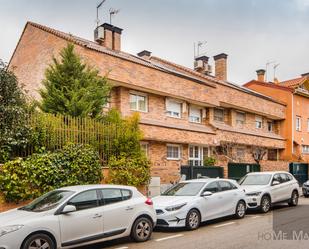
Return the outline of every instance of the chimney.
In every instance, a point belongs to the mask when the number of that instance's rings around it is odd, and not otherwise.
[[[198,56],[200,57],[196,57],[194,63],[194,70],[198,72],[202,73],[206,75],[210,74],[212,70],[211,71],[211,67],[208,63],[209,59],[209,57],[205,56]]]
[[[266,70],[262,69],[260,69],[256,71],[257,75],[257,81],[261,82],[265,82],[265,74]]]
[[[113,50],[120,51],[121,47],[121,37],[122,29],[107,23],[104,23],[96,28],[94,32],[94,38],[96,42],[105,47]]]
[[[144,51],[139,52],[137,55],[142,58],[145,59],[150,59],[151,55],[151,52],[146,50],[142,50]]]
[[[301,74],[302,77],[309,78],[309,72],[307,73]]]
[[[222,53],[213,57],[215,61],[215,77],[220,80],[226,81],[227,79],[227,59],[228,55],[224,53]]]

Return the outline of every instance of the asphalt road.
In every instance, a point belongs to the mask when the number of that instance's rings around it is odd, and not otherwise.
[[[298,207],[289,207],[285,204],[276,206],[273,211],[267,214],[261,214],[257,212],[250,212],[243,220],[236,220],[230,217],[205,223],[198,230],[189,232],[182,229],[161,229],[154,232],[150,241],[143,243],[134,243],[127,238],[103,243],[86,247],[78,248],[81,249],[158,249],[169,249],[171,248],[182,249],[248,249],[257,248],[286,249],[309,248],[309,199],[301,198]]]

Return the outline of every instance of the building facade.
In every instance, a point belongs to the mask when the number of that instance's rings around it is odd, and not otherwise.
[[[40,98],[38,91],[42,86],[41,82],[46,68],[51,62],[53,56],[59,57],[59,51],[66,46],[68,42],[75,44],[75,50],[89,64],[99,69],[101,76],[107,75],[109,80],[113,85],[109,104],[109,108],[117,108],[125,117],[137,111],[141,117],[140,126],[144,134],[142,145],[152,163],[151,172],[152,176],[158,176],[162,184],[178,181],[180,177],[180,166],[185,165],[203,165],[203,160],[207,157],[217,157],[216,165],[224,167],[224,176],[228,175],[228,162],[256,163],[256,151],[263,151],[263,157],[260,163],[263,170],[288,170],[286,162],[279,160],[286,145],[286,140],[282,133],[282,128],[286,115],[286,104],[254,91],[227,81],[227,54],[221,54],[214,56],[216,71],[211,75],[207,56],[196,58],[195,65],[195,70],[187,68],[151,55],[149,51],[143,51],[136,56],[121,51],[121,29],[107,24],[102,25],[103,38],[97,37],[96,42],[89,41],[39,24],[28,22],[21,37],[9,64],[10,69],[14,71],[18,79],[29,95],[36,99]]]
[[[265,70],[258,70],[259,77],[257,81],[254,80],[247,83],[244,86],[251,89],[286,103],[286,120],[283,120],[280,135],[286,139],[286,149],[282,151],[281,157],[285,160],[294,161],[300,161],[309,162],[309,108],[308,110],[309,102],[309,73],[300,75],[302,77],[280,82],[265,82],[264,78]]]

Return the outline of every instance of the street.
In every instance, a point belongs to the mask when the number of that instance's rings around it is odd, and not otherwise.
[[[236,220],[232,218],[226,218],[205,223],[197,231],[186,231],[183,229],[156,229],[151,240],[145,243],[135,243],[127,239],[123,239],[80,248],[79,249],[157,249],[157,248],[164,249],[176,248],[179,249],[214,249],[269,248],[276,249],[295,248],[308,248],[309,218],[309,199],[300,198],[299,205],[292,208],[285,204],[277,205],[272,212],[265,214],[261,214],[257,212],[249,212],[245,218],[241,220]],[[297,228],[303,231],[297,233],[293,240],[288,240],[284,233],[292,229],[297,231]],[[273,224],[283,232],[273,233]]]

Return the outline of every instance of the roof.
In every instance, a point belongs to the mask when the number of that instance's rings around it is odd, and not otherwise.
[[[295,89],[296,88],[304,83],[308,80],[309,80],[309,78],[304,76],[301,77],[285,81],[279,82],[280,86],[283,86]]]
[[[281,103],[270,97],[257,92],[247,88],[231,82],[219,80],[213,76],[207,75],[200,73],[188,68],[166,60],[153,56],[149,59],[142,58],[122,51],[116,51],[105,47],[100,45],[95,42],[67,33],[39,24],[32,22],[27,22],[26,26],[24,30],[26,29],[27,25],[30,25],[37,28],[73,43],[95,51],[101,53],[109,55],[133,62],[144,66],[153,68],[158,70],[194,81],[198,83],[206,85],[212,87],[216,87],[216,83],[229,87],[233,88],[240,91],[277,103],[281,104]]]
[[[95,184],[93,185],[83,185],[69,186],[61,188],[59,189],[62,190],[66,190],[70,191],[79,192],[86,190],[96,189],[101,188],[120,188],[131,189],[131,190],[136,188],[129,186],[118,185],[104,184]]]
[[[247,87],[248,87],[252,85],[259,85],[267,87],[275,88],[281,90],[292,92],[293,92],[293,89],[290,88],[286,86],[280,85],[282,84],[277,84],[270,82],[265,82],[253,80],[249,82],[248,82],[242,86]]]
[[[261,172],[253,172],[247,173],[251,175],[258,174],[264,174],[262,175],[267,174],[271,174],[272,175],[278,173],[289,173],[286,171],[265,171]]]

